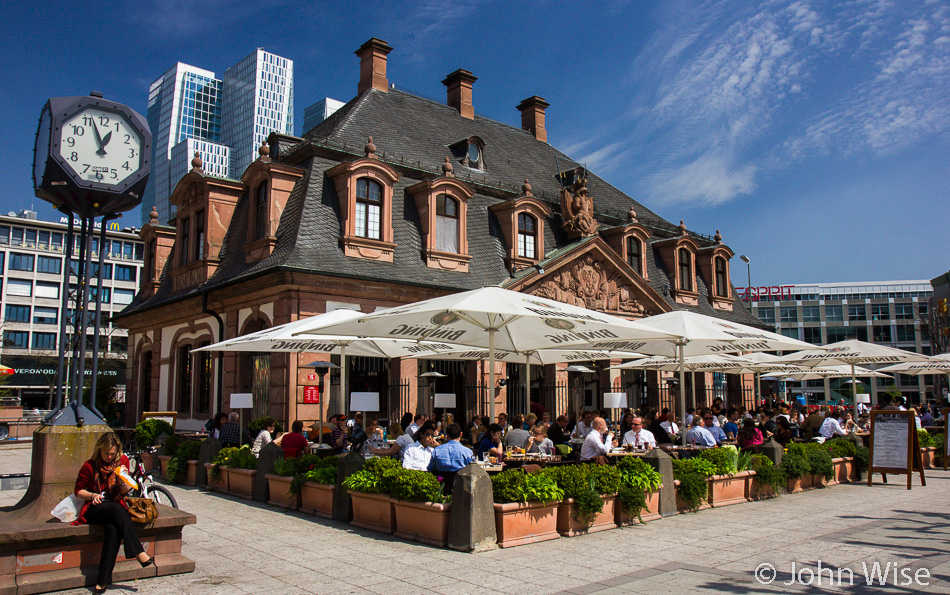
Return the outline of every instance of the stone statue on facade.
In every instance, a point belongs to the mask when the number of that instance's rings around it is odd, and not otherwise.
[[[579,169],[575,173],[574,180],[569,190],[565,188],[561,190],[561,207],[563,223],[563,227],[570,237],[586,237],[597,233],[598,223],[593,215],[593,199],[589,194],[586,186],[587,181],[583,174],[583,170]]]

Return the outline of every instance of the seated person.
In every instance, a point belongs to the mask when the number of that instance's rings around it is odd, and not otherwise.
[[[394,423],[389,426],[388,431],[389,438],[395,438],[395,443],[390,446],[387,442],[384,446],[376,448],[371,445],[369,449],[370,453],[376,456],[390,456],[402,461],[406,448],[414,442],[411,437],[403,431],[401,423]]]
[[[538,453],[546,455],[554,454],[555,450],[553,441],[547,435],[548,428],[545,424],[541,423],[534,426],[531,431],[531,434],[525,447],[528,453]]]
[[[772,437],[777,432],[777,425],[773,418],[774,414],[771,410],[763,409],[761,413],[761,421],[759,425],[762,434],[765,439]]]
[[[566,435],[564,432],[568,424],[568,419],[566,415],[561,415],[556,418],[555,423],[550,426],[547,431],[547,437],[551,440],[554,445],[565,444],[569,443],[569,435]]]
[[[660,418],[659,414],[654,410],[650,410],[646,416],[647,427],[654,436],[655,439],[658,444],[671,444],[673,440]],[[668,414],[669,419],[673,419],[672,414]]]
[[[739,412],[735,407],[727,409],[726,420],[722,427],[725,432],[728,439],[735,439],[739,431],[738,423],[739,417]]]
[[[538,417],[534,413],[530,413],[525,416],[524,420],[523,429],[529,432],[538,422]]]
[[[348,428],[346,424],[346,416],[343,414],[334,414],[330,419],[330,423],[333,429],[331,434],[330,445],[339,451],[345,450],[348,442],[348,435],[347,437]]]
[[[369,418],[365,425],[365,438],[362,443],[361,448],[361,453],[365,456],[373,454],[373,450],[385,450],[388,446],[387,442],[382,438],[382,434],[379,430],[376,418]]]
[[[720,444],[727,439],[726,433],[724,432],[722,428],[714,424],[715,420],[714,414],[711,411],[707,410],[703,417],[704,428],[710,432],[718,444]]]
[[[403,467],[406,469],[428,471],[429,467],[436,444],[434,437],[435,435],[435,423],[430,420],[425,422],[417,434],[418,440],[406,448],[403,458]]]
[[[643,417],[635,416],[632,421],[632,429],[623,435],[623,445],[631,444],[636,449],[644,449],[648,450],[656,447],[657,442],[652,432],[643,428]]]
[[[762,444],[764,440],[761,431],[755,427],[755,422],[750,418],[748,418],[743,421],[743,426],[737,435],[737,443],[740,448],[747,448],[757,446]]]
[[[840,408],[837,412],[830,415],[825,419],[819,430],[819,435],[826,440],[838,436],[844,436],[848,434],[848,430],[842,427],[839,419],[842,415]]]
[[[308,451],[309,447],[309,443],[306,437],[302,434],[303,424],[303,420],[296,420],[292,423],[291,432],[283,435],[275,442],[285,451],[285,457],[293,453],[291,458],[300,456]]]
[[[789,417],[779,416],[776,421],[778,428],[778,430],[773,438],[777,442],[778,442],[784,447],[794,440],[794,436],[788,418]]]
[[[584,411],[580,421],[578,421],[571,435],[571,439],[584,439],[591,430],[592,432],[592,423],[593,413],[590,411]]]
[[[489,456],[501,457],[503,454],[503,447],[501,438],[502,428],[499,424],[489,424],[485,437],[483,437],[476,450],[476,454],[479,459],[483,458],[484,453],[489,453]]]
[[[596,417],[591,423],[591,428],[584,440],[581,451],[581,461],[606,463],[606,456],[613,441],[613,434],[608,434],[604,435],[607,431],[606,421],[600,417]]]
[[[264,419],[262,428],[255,439],[251,450],[255,456],[259,456],[261,448],[273,441],[272,433],[274,433],[276,426],[276,421],[272,418],[269,417]]]
[[[514,425],[504,435],[503,442],[505,448],[523,448],[530,437],[530,433],[522,428],[519,421],[521,419],[519,415],[512,416]]]
[[[698,416],[694,416],[694,426],[687,432],[686,439],[688,444],[703,447],[713,447],[717,446],[717,441],[710,431],[703,426],[703,419]]]
[[[675,422],[675,414],[671,413],[667,413],[665,421],[658,422],[659,424],[664,430],[666,434],[670,437],[674,436],[678,434],[680,429],[678,425]],[[672,438],[669,439],[672,441]]]
[[[460,443],[462,431],[459,425],[452,423],[447,426],[445,430],[447,441],[443,444],[436,447],[432,453],[428,468],[429,472],[457,472],[472,462],[473,451]]]

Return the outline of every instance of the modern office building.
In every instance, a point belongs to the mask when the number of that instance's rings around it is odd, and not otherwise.
[[[190,168],[194,153],[198,152],[208,175],[228,177],[231,171],[241,171],[257,157],[257,149],[270,132],[293,133],[293,62],[259,49],[226,71],[223,79],[216,78],[215,73],[179,62],[153,82],[149,90],[147,117],[153,136],[152,175],[143,197],[142,222],[148,222],[151,205],[155,205],[160,221],[168,222],[174,214],[174,207],[168,202],[175,185]]]
[[[0,323],[3,339],[0,349],[0,362],[16,370],[0,388],[8,390],[28,408],[49,409],[51,389],[55,385],[59,349],[59,325],[62,314],[61,294],[68,220],[53,222],[36,220],[35,213],[24,211],[19,215],[0,216]],[[131,302],[137,290],[144,259],[144,245],[135,229],[122,229],[113,221],[107,229],[106,244],[100,248],[97,236],[93,245],[93,258],[98,259],[100,251],[104,251],[103,276],[102,331],[100,335],[100,352],[106,354],[100,365],[101,374],[114,377],[117,390],[124,390],[128,339],[127,331],[113,324],[110,317]],[[75,303],[70,303],[66,316],[72,316]],[[87,344],[92,347],[91,333]]]
[[[929,280],[803,284],[750,288],[736,288],[742,299],[751,305],[751,312],[765,324],[772,325],[781,334],[815,344],[822,345],[852,339],[875,343],[923,354],[931,355],[931,343],[927,333],[928,301],[934,290]],[[894,379],[878,378],[870,387],[873,397],[894,385],[912,402],[920,402],[922,398],[932,399],[934,378],[930,376],[897,375]],[[838,400],[841,396],[837,389],[847,388],[846,379],[808,381],[792,388],[792,393],[806,393],[815,402]]]
[[[305,108],[304,117],[303,133],[305,134],[346,104],[343,102],[327,97]]]

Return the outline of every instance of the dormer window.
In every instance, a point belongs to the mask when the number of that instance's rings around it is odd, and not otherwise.
[[[633,236],[628,236],[626,240],[626,261],[636,273],[642,276],[643,273],[641,265],[642,251],[642,242],[637,238]]]
[[[438,194],[436,201],[436,250],[455,253],[459,253],[459,204],[457,200],[445,194]]]
[[[533,216],[527,213],[518,213],[518,257],[537,260],[537,219]]]
[[[485,164],[485,143],[480,138],[476,136],[455,143],[449,146],[457,162],[469,168],[482,170],[486,169]]]
[[[679,283],[679,289],[685,291],[693,291],[692,259],[690,251],[685,248],[679,248],[678,253]]]
[[[367,178],[361,178],[357,180],[356,190],[355,235],[359,237],[379,240],[381,228],[380,224],[382,207],[382,188],[380,184]]]
[[[734,305],[730,278],[729,261],[734,254],[729,248],[721,243],[721,237],[717,232],[716,239],[713,245],[704,247],[698,250],[695,255],[696,259],[696,267],[708,288],[707,296],[712,306],[717,309],[732,310]]]
[[[260,240],[267,236],[268,220],[268,202],[267,181],[263,180],[258,186],[255,193],[255,199],[254,203],[255,211],[253,240]]]
[[[469,145],[467,155],[468,161],[467,165],[472,168],[481,169],[481,149],[476,143],[472,142]]]
[[[717,297],[726,298],[728,297],[728,288],[726,270],[726,262],[724,258],[718,255],[715,259],[715,273],[716,295]]]

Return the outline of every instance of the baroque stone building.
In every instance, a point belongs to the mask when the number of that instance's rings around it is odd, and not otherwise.
[[[205,174],[200,158],[178,183],[171,198],[178,212],[169,226],[154,215],[142,231],[147,257],[139,295],[117,319],[130,330],[129,396],[140,410],[178,410],[182,427],[195,427],[227,404],[231,392],[254,392],[255,415],[270,414],[283,421],[318,419],[318,407],[341,407],[334,387],[321,405],[303,402],[304,385],[316,383],[303,365],[321,357],[315,354],[190,354],[193,348],[342,307],[365,312],[492,284],[634,319],[685,308],[744,324],[759,324],[738,300],[728,271],[733,252],[716,236],[704,236],[666,221],[548,144],[545,125],[547,102],[535,95],[518,103],[520,129],[476,115],[472,96],[476,77],[462,69],[446,76],[447,101],[444,105],[390,88],[386,73],[388,45],[375,37],[359,47],[358,95],[300,138],[274,133],[239,180]],[[485,409],[487,366],[483,363],[433,362],[405,359],[350,358],[350,390],[381,392],[384,417],[423,407],[431,386],[418,378],[426,369],[443,372],[436,389],[461,395],[455,414],[466,418]],[[589,406],[599,406],[601,393],[606,389],[635,391],[634,403],[665,404],[658,376],[602,372],[579,379],[562,366],[539,367],[531,379],[519,378],[519,369],[499,364],[498,372],[509,381],[490,388],[499,409],[504,410],[513,387],[529,382],[532,398],[556,414],[566,408],[566,390],[583,390]],[[713,375],[699,376],[696,383],[711,389]]]

